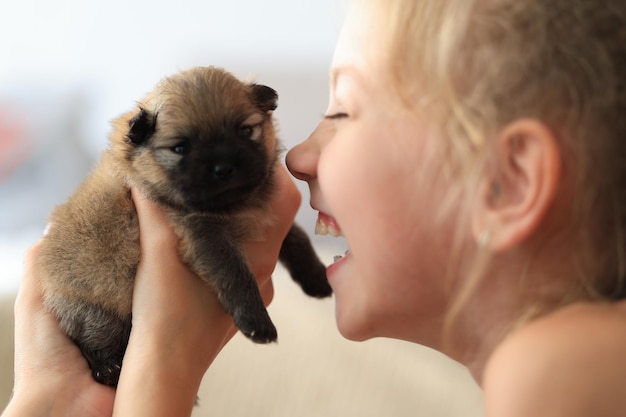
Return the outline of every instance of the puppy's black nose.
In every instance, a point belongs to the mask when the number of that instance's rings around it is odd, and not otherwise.
[[[223,163],[221,164],[217,164],[213,166],[213,173],[214,177],[222,181],[227,181],[233,178],[235,171],[235,167],[231,164]]]

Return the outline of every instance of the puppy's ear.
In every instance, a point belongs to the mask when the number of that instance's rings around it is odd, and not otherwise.
[[[267,86],[258,84],[252,84],[251,87],[252,97],[258,108],[265,112],[275,110],[277,107],[277,103],[278,97],[277,92],[273,89]]]
[[[155,132],[156,128],[157,114],[152,114],[141,107],[139,113],[132,118],[129,122],[129,131],[127,136],[130,142],[136,145],[139,145],[145,142]]]

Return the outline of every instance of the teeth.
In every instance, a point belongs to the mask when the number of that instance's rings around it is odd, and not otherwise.
[[[315,233],[316,235],[325,236],[330,234],[330,235],[334,237],[338,237],[342,236],[341,232],[335,226],[331,224],[329,225],[325,223],[322,219],[318,219],[317,224],[316,222]]]
[[[340,229],[332,218],[325,216],[320,215],[317,220],[315,228],[315,234],[323,236],[330,235],[334,237],[342,237],[343,235]],[[333,262],[336,262],[340,260],[350,252],[347,250],[344,255],[337,255],[333,257]]]
[[[341,232],[335,228],[333,225],[329,225],[328,227],[328,231],[331,236],[336,237],[342,236]]]
[[[328,226],[322,221],[318,219],[317,224],[316,222],[315,233],[317,235],[324,236],[328,235]]]
[[[340,260],[345,256],[348,255],[349,251],[350,250],[346,250],[344,255],[335,255],[333,258],[333,262],[336,262]]]

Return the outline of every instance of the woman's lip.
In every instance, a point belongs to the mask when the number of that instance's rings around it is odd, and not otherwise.
[[[343,256],[335,256],[335,259],[333,263],[327,266],[326,273],[327,271],[327,277],[332,287],[333,279],[339,269],[351,258],[351,254],[348,250]]]

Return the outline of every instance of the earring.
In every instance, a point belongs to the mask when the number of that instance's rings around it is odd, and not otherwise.
[[[480,249],[485,249],[489,243],[491,239],[491,232],[488,230],[484,230],[479,237],[478,241],[478,245]]]

